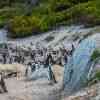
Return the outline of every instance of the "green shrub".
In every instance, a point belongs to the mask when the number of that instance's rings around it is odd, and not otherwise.
[[[15,17],[10,21],[9,26],[8,28],[10,32],[10,36],[14,38],[21,37],[25,37],[33,34],[33,32],[37,32],[40,31],[39,26],[40,21],[39,18],[32,16],[33,17],[29,16],[31,17],[27,16],[17,16]]]
[[[18,7],[13,8],[9,7],[11,8],[8,7],[4,7],[6,8],[0,9],[0,26],[2,27],[8,24],[9,20],[13,18],[15,16],[22,15],[23,14],[24,16],[25,13],[22,8],[16,8]]]
[[[91,58],[92,62],[93,61],[97,58],[100,57],[100,51],[99,50],[95,50],[92,55]]]
[[[96,72],[94,77],[99,80],[100,80],[100,71],[98,71]]]
[[[50,24],[49,22],[50,18],[50,17],[46,15],[42,16],[44,17],[41,16],[40,20],[41,18],[39,25],[41,33],[42,32],[48,31],[50,27],[49,23]]]
[[[12,5],[17,3],[22,4],[30,0],[0,0],[0,8],[2,8],[6,6],[7,6],[11,7]]]
[[[92,78],[87,81],[87,83],[89,86],[94,84],[98,83],[99,80],[100,82],[100,70],[94,72],[94,76]]]
[[[21,37],[23,37],[31,35],[34,33],[35,34],[36,33],[48,31],[55,22],[54,23],[54,18],[46,15],[44,16],[46,17],[42,16],[44,17],[30,16],[17,16],[15,17],[9,22],[8,29],[10,33],[10,36],[14,38]]]
[[[73,18],[75,22],[76,20],[76,23],[80,22],[80,23],[84,24],[88,25],[87,24],[91,25],[95,25],[99,23],[97,22],[100,21],[99,19],[100,17],[100,12],[99,8],[96,4],[97,1],[89,1],[91,2],[82,3],[75,6],[69,9],[69,13],[71,10],[72,16],[72,20]]]
[[[6,19],[3,18],[3,16],[0,16],[0,28],[2,28],[6,23]]]

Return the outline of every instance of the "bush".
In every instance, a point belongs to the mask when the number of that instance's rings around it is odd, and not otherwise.
[[[41,16],[41,20],[39,24],[40,28],[40,31],[43,32],[48,31],[50,27],[49,23],[50,24],[49,22],[50,18],[50,17],[46,15],[45,14],[42,18]]]
[[[94,77],[99,80],[100,80],[100,71],[96,71],[95,76]]]
[[[28,1],[29,0],[0,0],[0,8],[6,7],[4,6],[10,7],[14,4],[18,3],[22,4]]]
[[[93,61],[97,58],[100,57],[100,51],[99,50],[95,50],[92,55],[91,58],[92,62]]]
[[[4,16],[0,16],[0,28],[1,28],[6,24],[6,20],[2,17]]]
[[[9,22],[8,29],[10,33],[10,37],[16,38],[19,37],[23,37],[28,36],[34,34],[36,34],[40,32],[46,32],[47,31],[51,28],[54,23],[55,25],[55,21],[54,18],[46,15],[42,17],[32,16],[17,16],[15,17]]]
[[[22,15],[23,14],[24,16],[25,13],[22,8],[16,8],[18,7],[12,8],[6,7],[2,9],[0,9],[0,26],[2,27],[8,24],[9,20],[13,18],[15,16]]]
[[[99,70],[95,72],[94,71],[94,75],[90,80],[89,79],[87,83],[89,86],[94,84],[98,83],[99,80],[100,82],[100,70]]]
[[[74,20],[76,23],[80,22],[81,24],[88,25],[95,25],[99,23],[100,23],[100,22],[97,22],[100,20],[98,20],[100,17],[100,11],[98,6],[96,5],[97,1],[90,1],[90,2],[79,4],[75,6],[70,9],[69,8],[69,13],[71,10],[72,14],[72,19],[76,19]]]
[[[39,18],[32,16],[17,16],[15,17],[10,21],[8,29],[10,32],[10,36],[14,38],[23,37],[25,37],[33,34],[33,32],[37,32],[40,31],[39,25],[40,21]]]

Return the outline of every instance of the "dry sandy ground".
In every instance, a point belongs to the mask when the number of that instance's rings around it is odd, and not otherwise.
[[[4,94],[0,94],[0,100],[60,100],[60,97],[59,92],[58,92],[61,86],[61,78],[62,68],[59,68],[59,69],[55,71],[57,79],[58,80],[59,80],[57,84],[53,85],[50,85],[48,80],[46,79],[39,79],[35,81],[28,81],[20,80],[16,80],[16,78],[10,78],[5,80],[6,82],[7,87],[8,91],[8,93]],[[56,65],[54,69],[57,69],[57,67]]]

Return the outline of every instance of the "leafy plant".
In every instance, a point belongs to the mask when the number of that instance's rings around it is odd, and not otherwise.
[[[41,29],[39,29],[39,25],[40,21],[39,18],[32,16],[33,17],[23,16],[17,16],[15,17],[10,21],[9,26],[8,28],[11,33],[10,32],[10,36],[14,38],[21,37],[25,37],[33,34],[33,32],[37,32]]]
[[[100,57],[100,51],[96,49],[93,53],[91,57],[92,62],[93,61],[97,58]]]

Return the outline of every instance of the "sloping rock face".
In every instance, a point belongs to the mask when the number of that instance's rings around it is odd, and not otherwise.
[[[40,0],[29,0],[32,5],[37,5],[35,4],[39,3]]]
[[[11,78],[5,79],[5,82],[7,87],[8,93],[0,94],[0,100],[60,100],[60,96],[61,97],[59,92],[62,86],[63,72],[63,67],[58,67],[60,66],[56,65],[53,67],[53,71],[55,74],[55,78],[57,79],[57,83],[55,84],[50,84],[50,81],[49,80],[44,78],[45,79],[40,79],[33,81],[27,81],[23,79],[19,80],[16,80],[16,76],[15,78]]]
[[[26,46],[27,43],[27,46],[30,46],[31,43],[35,44],[39,42],[42,45],[46,47],[50,46],[57,47],[61,46],[63,43],[65,47],[66,45],[66,44],[74,42],[75,47],[77,47],[77,45],[80,39],[81,40],[82,40],[86,38],[90,37],[96,40],[97,43],[96,43],[99,48],[100,46],[100,27],[89,28],[85,28],[82,26],[64,26],[66,27],[61,27],[54,30],[48,32],[44,34],[39,34],[35,36],[33,35],[34,36],[18,39],[11,39],[7,37],[7,33],[6,30],[2,29],[0,31],[0,37],[3,37],[1,38],[0,39],[0,41],[5,42],[15,43],[14,44],[14,45],[18,45],[22,46],[22,45]],[[39,0],[28,0],[34,3],[36,2],[39,3]],[[50,39],[49,41],[47,40]]]
[[[90,87],[84,89],[70,96],[62,97],[62,100],[100,100],[100,83],[99,83],[97,84],[96,84]]]

